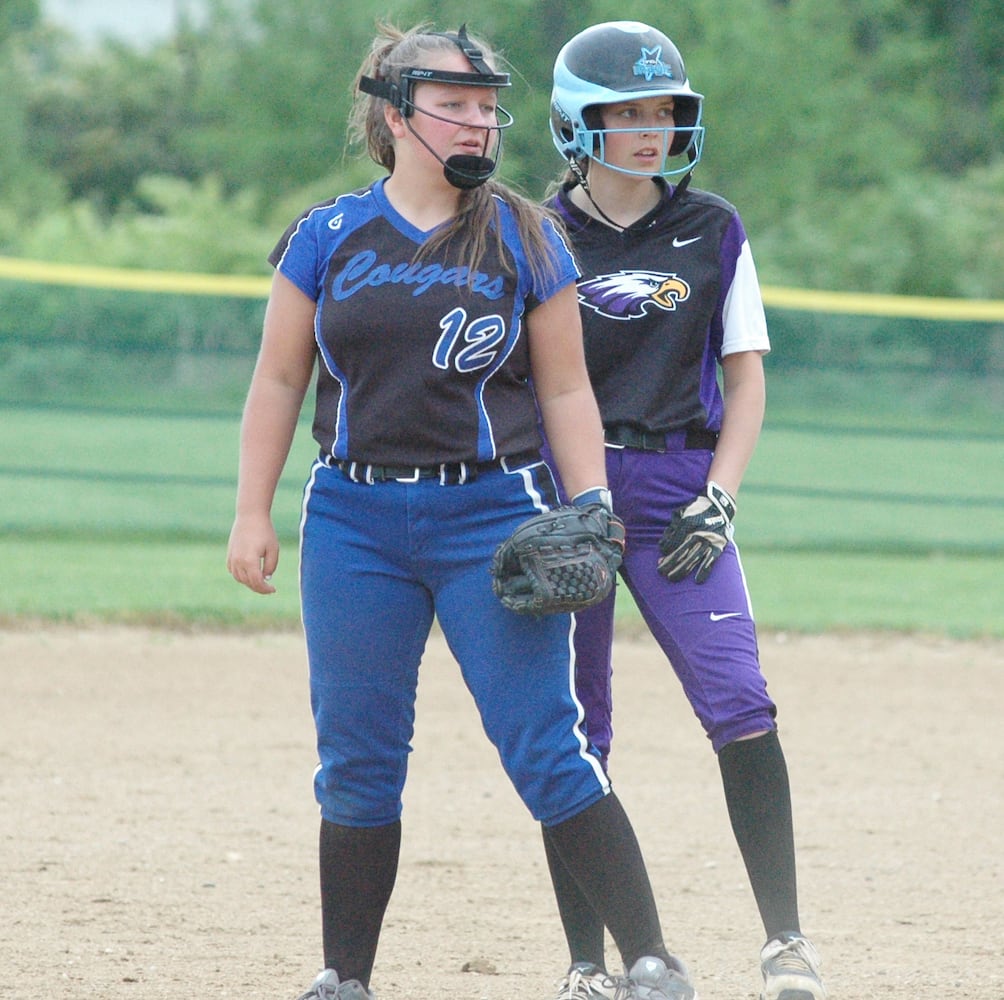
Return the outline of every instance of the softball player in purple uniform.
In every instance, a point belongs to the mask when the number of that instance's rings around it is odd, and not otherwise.
[[[761,954],[764,1000],[823,1000],[816,951],[800,931],[789,783],[775,724],[776,711],[760,669],[755,624],[738,551],[732,540],[734,499],[759,435],[766,401],[762,358],[770,347],[756,272],[740,216],[722,197],[687,187],[703,146],[702,95],[691,90],[679,52],[665,34],[635,21],[595,25],[572,38],[556,57],[551,113],[552,136],[569,169],[551,204],[564,220],[583,274],[578,283],[588,367],[605,429],[608,480],[628,537],[621,574],[655,639],[666,653],[718,757],[730,818],[768,937]],[[585,709],[587,734],[606,762],[611,740],[611,666],[614,596],[576,617],[576,685]],[[586,903],[559,856],[546,847],[574,964],[559,994],[568,1000],[608,995],[601,920]]]
[[[279,549],[269,510],[312,373],[317,370],[314,434],[321,450],[306,485],[301,519],[300,586],[319,758],[314,787],[321,814],[319,850],[324,968],[302,1000],[366,1000],[385,909],[395,881],[401,836],[402,796],[413,729],[419,662],[436,617],[508,775],[554,851],[611,931],[626,964],[644,970],[625,996],[665,1000],[660,986],[683,975],[663,943],[654,897],[632,828],[581,728],[581,708],[574,694],[571,615],[531,618],[505,610],[492,592],[489,568],[494,549],[524,520],[556,502],[555,482],[540,455],[539,413],[567,488],[593,499],[606,487],[601,425],[584,362],[572,256],[542,209],[491,180],[507,115],[497,104],[497,91],[510,83],[487,51],[465,33],[406,32],[384,25],[361,69],[351,128],[388,175],[367,187],[312,207],[290,226],[269,258],[276,270],[242,426],[237,510],[227,558],[231,575],[257,593],[270,593]]]

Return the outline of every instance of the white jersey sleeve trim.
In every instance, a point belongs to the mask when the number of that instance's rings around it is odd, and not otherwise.
[[[764,308],[756,269],[748,241],[744,241],[736,264],[735,275],[725,299],[723,311],[723,339],[721,353],[723,357],[735,353],[755,351],[765,354],[771,351]]]

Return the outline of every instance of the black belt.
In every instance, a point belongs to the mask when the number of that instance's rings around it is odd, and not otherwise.
[[[354,482],[369,483],[393,481],[402,482],[415,482],[425,479],[438,479],[442,485],[459,485],[475,481],[482,472],[498,469],[507,470],[528,465],[540,460],[539,451],[528,451],[481,463],[457,462],[443,463],[431,466],[400,466],[373,464],[346,460],[336,460],[332,464]]]
[[[684,430],[661,433],[647,432],[623,425],[605,429],[604,435],[606,443],[618,447],[629,447],[649,451],[662,452],[684,450],[715,450],[718,439],[718,433],[710,430],[689,428]]]

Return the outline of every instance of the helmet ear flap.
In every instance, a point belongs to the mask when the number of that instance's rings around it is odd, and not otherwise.
[[[601,107],[595,105],[584,108],[581,113],[582,127],[577,128],[558,102],[554,101],[551,106],[550,122],[553,139],[560,153],[565,157],[581,158],[593,155],[594,150],[585,148],[584,138],[602,130],[603,126]]]
[[[670,149],[670,155],[675,156],[688,151],[697,141],[696,127],[700,118],[700,104],[697,100],[681,96],[675,97],[674,118],[676,126],[682,130],[675,134]]]
[[[582,116],[585,127],[590,130],[599,130],[603,128],[603,123],[602,112],[599,106],[588,106],[583,109]]]
[[[564,157],[575,157],[581,155],[578,145],[578,139],[575,128],[570,118],[557,100],[552,100],[550,112],[550,126],[554,143],[559,152]]]

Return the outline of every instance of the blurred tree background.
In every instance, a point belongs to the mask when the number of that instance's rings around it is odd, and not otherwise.
[[[445,0],[161,0],[164,31],[141,42],[74,35],[41,16],[56,0],[0,0],[0,425],[0,538],[16,564],[0,612],[138,620],[263,621],[253,596],[220,587],[221,553],[231,516],[240,414],[260,341],[268,251],[302,208],[375,179],[381,171],[344,142],[352,81],[382,16],[405,28],[422,21],[444,30],[467,24],[497,47],[514,77],[503,101],[517,121],[506,135],[502,177],[537,198],[564,170],[547,130],[551,69],[560,45],[589,24],[626,17],[654,23],[678,43],[696,90],[705,94],[706,147],[693,183],[729,198],[742,213],[767,293],[770,334],[768,423],[743,490],[746,554],[764,589],[760,621],[784,627],[895,627],[993,632],[1002,546],[1001,452],[1004,404],[1004,40],[1001,0],[752,0],[519,0],[490,4]],[[303,471],[315,453],[308,411],[284,478],[280,534],[295,545]],[[152,271],[251,276],[251,282],[202,281]],[[904,301],[817,294],[828,291],[929,297]],[[296,622],[295,583],[279,616]],[[103,17],[129,0],[100,0]],[[133,27],[151,6],[134,0]],[[133,269],[131,275],[79,265]]]
[[[0,254],[54,261],[207,272],[265,274],[264,256],[290,219],[306,204],[365,183],[378,169],[344,146],[352,80],[381,16],[404,27],[425,20],[444,30],[465,22],[499,49],[515,77],[503,101],[517,119],[506,139],[502,176],[537,198],[562,169],[546,128],[551,65],[565,39],[593,22],[628,17],[658,25],[678,43],[694,87],[706,95],[707,145],[693,183],[722,193],[741,209],[765,284],[932,296],[1004,298],[1004,24],[998,0],[849,0],[839,5],[803,0],[644,0],[626,5],[610,1],[518,0],[475,8],[453,0],[336,3],[331,0],[206,0],[206,15],[194,18],[179,1],[172,36],[140,48],[111,40],[88,46],[43,19],[38,0],[2,0],[0,21]]]

